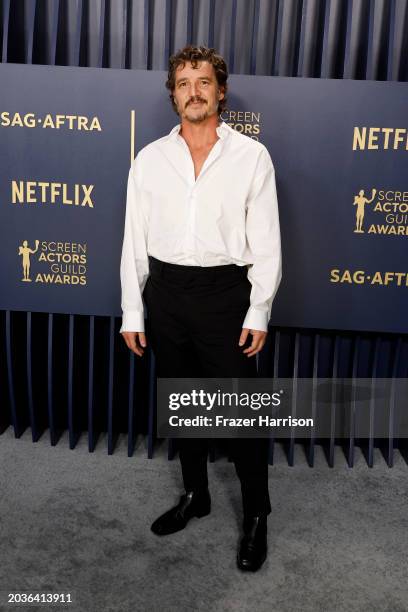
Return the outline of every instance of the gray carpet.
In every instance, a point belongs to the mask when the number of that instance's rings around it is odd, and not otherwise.
[[[178,459],[168,462],[165,445],[159,448],[153,461],[146,458],[145,440],[141,440],[133,458],[126,457],[126,436],[121,437],[115,455],[107,456],[106,438],[100,439],[95,453],[88,453],[85,433],[75,450],[69,450],[67,435],[54,447],[50,446],[48,432],[34,445],[29,430],[17,441],[10,427],[0,438],[1,484],[0,610],[69,610],[77,612],[100,612],[269,611],[348,611],[400,612],[408,610],[407,557],[407,465],[397,451],[395,468],[389,469],[377,450],[374,468],[370,469],[357,448],[355,468],[349,469],[340,449],[336,449],[335,468],[329,468],[320,448],[316,448],[316,467],[308,468],[301,447],[295,447],[296,466],[289,467],[280,444],[276,450],[276,464],[270,467],[270,488],[272,511],[268,523],[269,556],[263,568],[256,574],[241,573],[236,567],[235,557],[240,535],[240,491],[233,465],[224,458],[208,466],[213,509],[208,517],[192,520],[184,531],[162,538],[150,533],[151,521],[176,502],[182,490]],[[11,606],[6,603],[7,592],[71,592],[75,603],[68,606]]]

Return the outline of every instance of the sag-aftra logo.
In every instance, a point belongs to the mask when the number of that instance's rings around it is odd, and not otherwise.
[[[83,131],[103,131],[98,117],[89,117],[80,115],[46,114],[43,116],[38,116],[34,113],[29,113],[9,112],[5,111],[0,113],[0,126],[7,128],[40,128],[63,129]]]

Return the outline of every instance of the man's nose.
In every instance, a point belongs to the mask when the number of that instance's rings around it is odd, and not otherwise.
[[[193,97],[197,96],[199,93],[199,89],[198,84],[192,83],[190,89],[190,96]]]

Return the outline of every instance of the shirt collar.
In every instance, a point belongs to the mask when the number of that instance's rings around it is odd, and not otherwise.
[[[232,129],[231,127],[227,125],[224,121],[220,121],[220,123],[216,129],[217,134],[221,140],[223,140],[229,135],[229,131],[233,130]],[[181,124],[175,125],[168,135],[170,139],[177,139],[177,137],[181,138],[179,134],[181,128]]]

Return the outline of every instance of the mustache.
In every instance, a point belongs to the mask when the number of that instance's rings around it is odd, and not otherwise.
[[[186,107],[190,104],[196,102],[201,102],[206,103],[206,100],[200,97],[194,97],[196,98],[192,98],[187,102]]]

